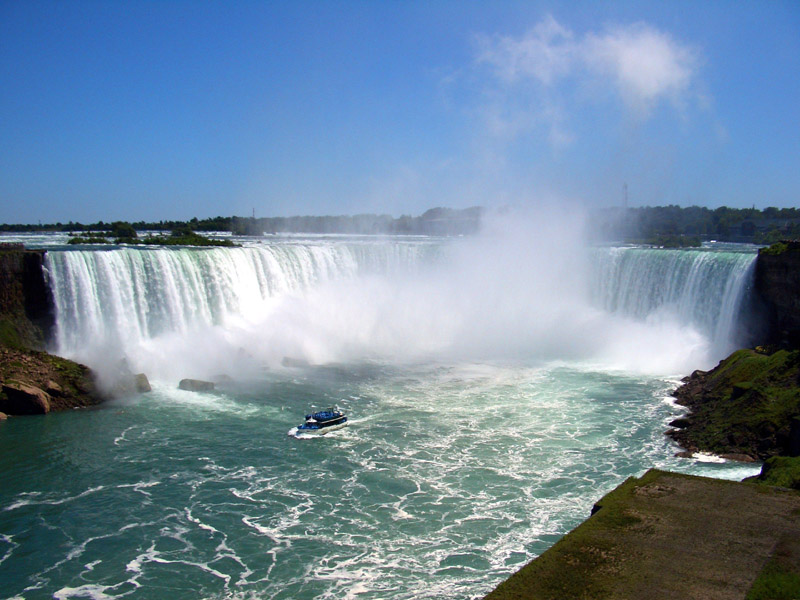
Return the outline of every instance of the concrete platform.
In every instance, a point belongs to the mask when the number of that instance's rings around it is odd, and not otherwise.
[[[486,596],[486,600],[643,599],[743,600],[760,574],[779,572],[800,583],[800,492],[750,483],[740,483],[651,470],[638,479],[631,478],[598,502],[593,515],[542,555],[524,567]],[[759,585],[769,578],[762,576]]]

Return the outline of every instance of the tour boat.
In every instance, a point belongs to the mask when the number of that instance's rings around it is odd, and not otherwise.
[[[308,433],[321,435],[348,426],[348,420],[343,411],[331,408],[305,415],[305,422],[297,427],[297,433]]]

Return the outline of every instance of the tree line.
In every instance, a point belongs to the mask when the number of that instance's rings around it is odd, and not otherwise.
[[[0,224],[0,232],[31,232],[36,231],[65,232],[74,234],[103,232],[112,237],[120,237],[120,231],[161,231],[230,232],[236,235],[257,235],[282,233],[345,234],[388,234],[459,235],[477,233],[483,209],[479,207],[462,209],[432,208],[419,216],[404,215],[397,218],[388,215],[366,214],[347,216],[304,216],[259,218],[249,217],[216,217],[204,219],[193,218],[188,221],[128,222],[117,221],[109,223],[101,221],[89,224],[71,222],[42,225],[18,224]]]
[[[616,208],[603,209],[595,213],[593,221],[596,238],[629,241],[673,240],[682,241],[707,240],[769,244],[784,239],[800,239],[800,209],[768,207],[763,209],[750,208],[737,209],[724,206],[714,209],[696,206],[684,207],[671,205],[662,207]]]
[[[234,216],[199,219],[195,217],[188,221],[128,222],[116,221],[111,223],[99,222],[87,224],[73,222],[48,224],[0,224],[0,232],[20,232],[47,231],[80,234],[103,232],[114,237],[131,237],[130,233],[120,236],[125,231],[179,232],[230,232],[236,235],[257,235],[282,233],[351,234],[466,235],[478,232],[485,210],[480,207],[454,209],[437,207],[417,216],[403,215],[398,217],[382,214],[363,214],[347,216],[304,216],[259,218]],[[698,206],[684,207],[670,205],[661,207],[614,208],[596,209],[591,214],[591,232],[596,239],[664,244],[664,240],[674,242],[668,245],[691,245],[696,241],[715,239],[722,241],[747,242],[767,244],[784,239],[800,239],[800,209],[774,207],[737,209],[724,206],[713,209]]]

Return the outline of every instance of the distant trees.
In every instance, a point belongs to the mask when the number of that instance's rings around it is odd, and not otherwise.
[[[439,207],[428,210],[419,216],[402,215],[397,218],[383,214],[362,214],[350,216],[306,216],[258,218],[233,216],[202,219],[195,217],[187,221],[133,222],[116,221],[107,225],[102,221],[86,225],[74,222],[45,225],[0,225],[0,232],[57,231],[113,238],[124,243],[135,243],[139,232],[178,232],[174,237],[183,237],[194,232],[231,232],[237,235],[257,235],[277,233],[466,235],[478,232],[485,209],[479,207],[454,209]],[[592,233],[599,239],[640,241],[661,239],[670,244],[695,244],[696,240],[709,239],[767,244],[783,239],[800,239],[800,208],[735,209],[723,206],[715,209],[695,206],[683,208],[676,205],[658,207],[618,208],[597,209],[591,213]]]
[[[715,209],[693,206],[685,208],[672,205],[664,207],[612,208],[595,211],[593,222],[596,228],[595,232],[599,238],[642,241],[667,236],[671,238],[680,237],[766,244],[776,240],[799,237],[800,233],[800,209],[794,208],[736,209],[723,206]]]
[[[349,234],[363,235],[372,234],[410,234],[455,235],[474,233],[478,230],[483,209],[476,207],[461,210],[442,208],[432,209],[417,218],[405,215],[395,219],[389,215],[363,214],[348,216],[308,216],[253,218],[231,217],[229,229],[205,229],[209,224],[202,220],[198,224],[198,230],[225,230],[241,235],[257,235],[278,233]],[[214,220],[213,225],[220,225],[220,221]]]
[[[130,223],[118,221],[111,224],[111,235],[118,240],[128,240],[137,238],[137,233],[134,227]]]

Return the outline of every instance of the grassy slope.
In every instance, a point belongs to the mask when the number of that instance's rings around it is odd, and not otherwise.
[[[784,553],[781,547],[800,537],[800,493],[771,487],[711,479],[651,470],[639,479],[631,478],[602,499],[595,514],[548,550],[497,587],[485,600],[550,600],[574,598],[603,600],[649,598],[741,599],[760,581],[769,589],[778,584],[791,591],[793,573],[797,575],[800,555],[790,548]]]

